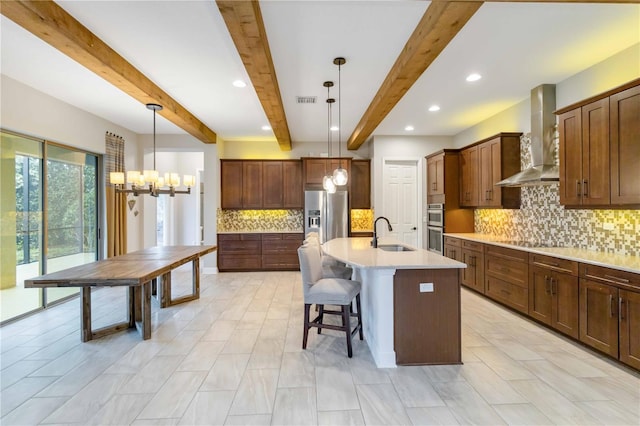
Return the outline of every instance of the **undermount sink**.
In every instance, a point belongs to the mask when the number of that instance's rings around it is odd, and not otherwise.
[[[388,244],[386,245],[378,245],[378,249],[379,248],[385,251],[403,252],[404,251],[415,251],[414,249],[402,245],[394,244]]]

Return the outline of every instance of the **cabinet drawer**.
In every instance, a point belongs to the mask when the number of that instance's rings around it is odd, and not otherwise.
[[[261,253],[261,241],[257,240],[250,240],[246,241],[238,240],[218,240],[218,252],[224,255],[235,254],[233,255],[246,254],[253,254],[253,255]]]
[[[501,279],[493,277],[487,277],[485,283],[485,294],[495,300],[503,303],[523,313],[528,314],[528,288],[524,288]]]
[[[562,259],[557,258],[538,254],[530,253],[529,256],[529,263],[540,267],[545,268],[564,273],[567,273],[577,277],[578,271],[578,262]]]
[[[462,243],[462,248],[477,251],[482,251],[483,247],[482,243],[465,240],[463,240]]]
[[[218,269],[221,271],[253,271],[261,269],[261,255],[224,255],[219,252],[218,255]]]
[[[262,254],[266,254],[291,253],[296,253],[298,247],[301,245],[301,241],[291,240],[270,240],[264,241],[263,239],[262,244]]]
[[[297,253],[294,254],[276,254],[262,255],[262,270],[299,270],[299,263]]]
[[[294,240],[302,244],[302,243],[304,239],[304,234],[300,233],[284,233],[286,234],[281,234],[283,240]]]
[[[527,290],[528,286],[528,264],[524,262],[521,258],[517,258],[512,256],[499,253],[488,254],[488,252],[485,256],[485,274],[521,287]],[[523,253],[526,257],[527,253],[515,251],[517,253]]]
[[[454,237],[444,236],[444,243],[445,245],[449,245],[457,247],[461,247],[461,240],[457,238]]]
[[[580,264],[580,277],[595,281],[600,283],[604,283],[621,288],[635,290],[640,290],[640,274],[636,274],[609,268],[584,264]]]
[[[444,250],[443,255],[452,259],[460,261],[462,257],[462,251],[459,245],[458,246],[447,244],[444,245]]]
[[[247,233],[237,233],[235,234],[218,234],[217,237],[219,242],[222,241],[255,241],[253,240],[261,241],[261,234]]]

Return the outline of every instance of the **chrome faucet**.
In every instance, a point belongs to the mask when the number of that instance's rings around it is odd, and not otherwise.
[[[378,220],[382,219],[386,221],[388,226],[388,231],[393,231],[392,227],[389,221],[386,217],[382,217],[375,218],[373,229],[373,238],[371,242],[372,247],[377,248],[378,246],[377,240],[378,240],[376,229],[376,227]]]

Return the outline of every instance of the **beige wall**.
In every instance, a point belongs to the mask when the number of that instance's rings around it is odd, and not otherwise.
[[[640,42],[587,69],[556,84],[556,107],[560,108],[605,91],[640,77]],[[477,141],[501,132],[530,132],[530,100],[528,97],[521,102],[478,124],[455,135],[453,144],[455,148],[460,148]]]

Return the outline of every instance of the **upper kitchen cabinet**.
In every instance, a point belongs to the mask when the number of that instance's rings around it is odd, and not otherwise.
[[[347,170],[348,174],[351,175],[350,169],[351,167],[351,158],[337,158],[315,157],[309,157],[305,158],[302,158],[303,168],[304,189],[322,189],[323,177],[328,174],[332,174],[335,169],[340,165]]]
[[[460,174],[461,178],[460,183],[460,207],[473,207],[478,206],[479,181],[478,178],[479,163],[478,154],[478,146],[476,145],[463,149],[460,153]]]
[[[282,161],[282,173],[283,179],[282,183],[283,199],[283,208],[288,209],[302,209],[304,204],[304,198],[302,178],[302,163],[298,160],[289,160],[285,161]]]
[[[350,195],[350,208],[355,209],[367,209],[371,208],[371,176],[370,159],[365,159],[355,160],[355,159],[351,161],[351,172],[349,180],[349,184],[351,188]]]
[[[611,163],[611,204],[640,204],[640,89],[640,85],[623,91],[610,97],[610,141]]]
[[[284,160],[280,161],[266,160],[221,160],[221,209],[301,209],[303,205],[302,176],[302,166],[299,160]]]
[[[444,197],[444,190],[445,178],[444,174],[445,152],[441,151],[426,157],[427,163],[427,193],[428,203],[434,203],[438,202],[443,203],[443,201],[434,201]]]
[[[271,161],[262,163],[262,174],[261,178],[262,188],[262,207],[266,209],[275,209],[282,208],[284,200],[283,187],[283,167],[281,161]]]
[[[602,99],[560,115],[559,120],[560,146],[560,203],[566,205],[605,205],[610,203],[609,166],[609,99]]]
[[[462,150],[460,154],[461,182],[460,205],[464,207],[499,208],[515,209],[520,207],[520,188],[514,187],[499,188],[496,183],[520,171],[520,139],[521,133],[501,133],[478,142],[469,147]]]
[[[640,180],[637,176],[640,165],[640,88],[640,78],[613,90],[556,111],[559,116],[560,156],[560,203],[567,206],[598,207],[633,205],[640,205]]]
[[[221,160],[221,209],[243,209],[243,161],[239,160]]]

